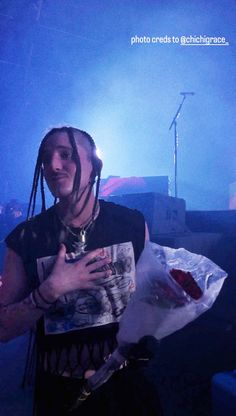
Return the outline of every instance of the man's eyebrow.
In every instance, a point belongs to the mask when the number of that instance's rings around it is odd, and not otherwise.
[[[68,150],[72,151],[73,150],[72,147],[67,146],[63,145],[59,145],[55,147],[48,147],[47,149],[47,147],[42,150],[42,153],[46,153],[47,152],[55,149],[64,150]]]

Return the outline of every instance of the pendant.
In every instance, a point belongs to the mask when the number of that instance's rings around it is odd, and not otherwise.
[[[85,229],[81,229],[79,237],[80,238],[80,242],[84,244],[86,243],[86,234],[87,234]]]
[[[87,244],[86,243],[86,230],[82,229],[80,232],[79,236],[77,238],[80,240],[78,241],[74,241],[72,245],[75,251],[76,255],[77,256],[78,256],[85,253],[85,249]]]
[[[76,241],[72,243],[72,246],[75,253],[76,257],[80,256],[80,255],[85,253],[86,243],[84,243],[80,241]]]

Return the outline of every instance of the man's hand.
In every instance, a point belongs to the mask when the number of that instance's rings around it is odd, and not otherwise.
[[[101,279],[105,278],[110,276],[112,272],[106,266],[111,262],[111,258],[108,255],[104,254],[104,249],[97,249],[87,254],[76,262],[65,262],[66,254],[66,247],[62,244],[57,256],[56,262],[50,275],[40,286],[41,290],[52,299],[56,300],[59,297],[65,294],[78,289],[97,289],[101,284]],[[100,271],[102,267],[104,270]]]

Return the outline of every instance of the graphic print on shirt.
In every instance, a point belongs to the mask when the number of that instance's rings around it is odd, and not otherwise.
[[[118,322],[128,302],[131,295],[135,288],[135,264],[133,247],[131,242],[117,244],[104,248],[112,260],[108,267],[113,271],[110,277],[101,279],[101,289],[97,290],[77,290],[60,297],[57,301],[45,314],[44,324],[45,326],[45,334],[52,334],[61,333],[84,328],[98,326],[110,323]],[[37,268],[40,282],[46,279],[50,273],[55,262],[56,256],[50,256],[37,259]],[[67,255],[68,261],[74,261],[75,256],[73,252]]]

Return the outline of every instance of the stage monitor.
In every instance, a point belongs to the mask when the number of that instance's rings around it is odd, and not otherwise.
[[[158,176],[136,177],[128,177],[124,178],[117,176],[110,176],[105,179],[101,179],[100,193],[100,197],[106,198],[112,196],[116,196],[128,194],[147,193],[153,192],[162,194],[169,195],[169,180],[168,176]]]

